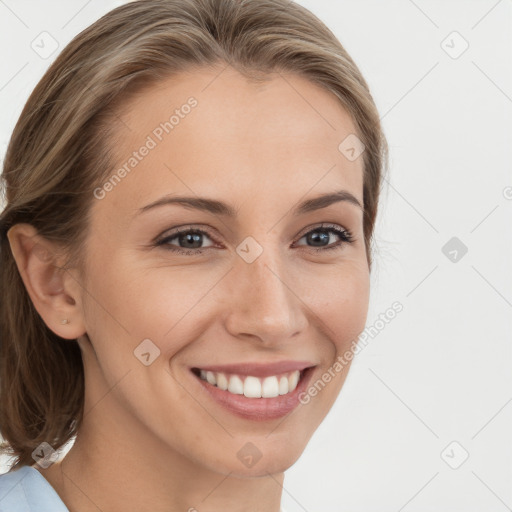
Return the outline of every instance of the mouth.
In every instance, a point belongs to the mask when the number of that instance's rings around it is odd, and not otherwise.
[[[299,395],[306,387],[315,366],[310,366],[287,363],[275,365],[259,366],[242,365],[227,367],[191,368],[191,372],[202,387],[215,402],[232,413],[243,418],[262,421],[279,418],[291,412],[299,403]]]
[[[260,377],[249,375],[230,374],[223,372],[214,372],[193,367],[192,372],[202,380],[222,390],[235,395],[243,395],[248,398],[273,398],[282,395],[286,395],[294,391],[304,374],[305,370],[301,371],[297,370],[276,375],[264,377]]]

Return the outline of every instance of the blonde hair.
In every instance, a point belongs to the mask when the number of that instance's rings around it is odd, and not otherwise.
[[[251,80],[257,80],[272,71],[284,71],[298,74],[335,95],[353,118],[359,136],[366,148],[363,154],[364,235],[369,268],[371,264],[371,245],[383,173],[387,166],[387,143],[382,132],[378,113],[368,87],[358,68],[332,32],[308,10],[289,0],[138,0],[112,10],[79,34],[67,45],[37,85],[26,103],[10,139],[2,173],[2,185],[7,205],[0,216],[0,414],[0,431],[5,440],[0,449],[15,458],[10,470],[33,463],[32,452],[44,440],[57,450],[77,433],[83,418],[84,374],[80,350],[76,341],[64,340],[48,328],[33,306],[17,268],[6,234],[15,223],[30,223],[44,238],[58,243],[79,269],[85,268],[81,256],[87,236],[94,189],[104,183],[111,174],[114,164],[108,143],[120,104],[147,87],[180,71],[227,63]]]

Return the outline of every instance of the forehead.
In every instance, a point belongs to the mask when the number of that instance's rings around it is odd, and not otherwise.
[[[302,77],[287,73],[273,73],[263,82],[253,83],[229,66],[183,72],[145,89],[126,104],[119,113],[120,122],[113,127],[112,147],[114,151],[116,166],[113,172],[124,167],[122,182],[109,193],[106,203],[114,202],[118,208],[126,204],[133,206],[167,193],[182,192],[204,194],[212,197],[233,194],[247,194],[247,200],[264,193],[265,197],[283,201],[289,195],[292,201],[309,192],[320,192],[330,188],[346,188],[362,201],[363,158],[349,161],[339,148],[340,142],[357,131],[352,118],[333,94]]]

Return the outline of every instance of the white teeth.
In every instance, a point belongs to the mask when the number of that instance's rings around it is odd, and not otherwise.
[[[289,392],[292,392],[296,387],[298,383],[299,379],[299,372],[293,372],[289,379]]]
[[[228,388],[228,381],[226,377],[223,373],[218,373],[217,376],[217,385],[220,389],[225,390],[229,389]]]
[[[282,376],[279,382],[279,394],[282,395],[287,394],[288,392],[289,387],[288,378]]]
[[[255,377],[249,376],[245,378],[244,385],[244,396],[251,398],[261,398],[261,390],[262,388],[260,380]]]
[[[279,386],[277,377],[273,376],[271,377],[267,377],[263,380],[261,396],[265,398],[270,398],[274,397],[279,396]]]
[[[298,384],[300,377],[300,371],[294,371],[284,375],[261,378],[250,376],[246,376],[244,380],[237,375],[229,375],[219,372],[200,370],[200,378],[222,390],[226,390],[231,393],[245,396],[249,398],[271,398],[286,394],[295,390]]]
[[[243,394],[244,392],[244,386],[242,380],[237,376],[231,376],[229,380],[228,391],[235,394]]]

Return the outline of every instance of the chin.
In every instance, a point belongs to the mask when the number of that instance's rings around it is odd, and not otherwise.
[[[225,472],[240,478],[255,478],[268,476],[268,474],[276,474],[281,473],[289,469],[300,457],[306,447],[306,443],[291,443],[289,438],[293,439],[292,433],[287,433],[284,440],[282,435],[281,437],[271,440],[272,433],[268,438],[262,437],[261,440],[255,439],[235,443],[241,448],[235,449],[235,458],[226,459],[224,468]]]

